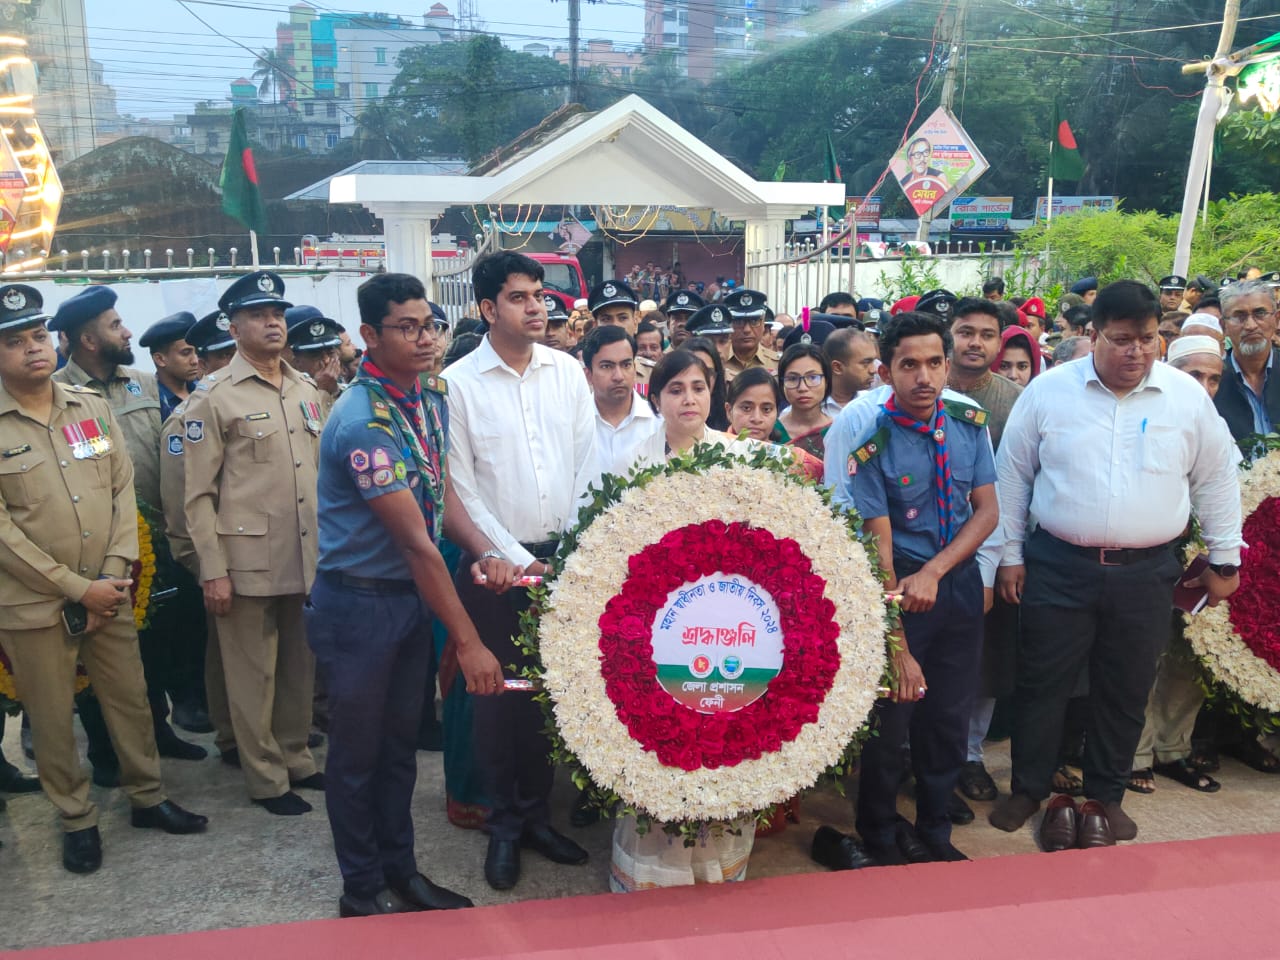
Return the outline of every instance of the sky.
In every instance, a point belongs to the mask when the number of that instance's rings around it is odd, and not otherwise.
[[[229,83],[241,77],[251,77],[256,51],[275,45],[275,25],[288,19],[289,0],[150,0],[146,3],[123,3],[119,0],[85,0],[91,56],[104,65],[104,80],[116,89],[119,112],[140,117],[166,118],[189,111],[197,100],[224,101],[229,95]],[[517,48],[534,41],[566,44],[568,3],[560,0],[471,0],[485,29]],[[609,38],[621,46],[639,46],[643,35],[643,0],[609,0],[596,4],[583,0],[581,36]],[[384,12],[403,16],[417,23],[434,0],[359,0],[345,4],[338,0],[309,0],[321,12]],[[458,0],[443,0],[453,14],[458,12]]]

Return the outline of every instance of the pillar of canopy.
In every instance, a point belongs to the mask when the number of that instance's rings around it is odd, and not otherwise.
[[[481,209],[515,204],[524,207],[571,205],[625,207],[633,211],[660,207],[711,208],[724,218],[745,223],[747,249],[773,251],[783,242],[787,221],[805,216],[817,206],[841,206],[845,196],[843,183],[758,181],[639,97],[632,95],[598,113],[570,115],[544,142],[531,135],[502,150],[500,161],[486,161],[469,175],[442,175],[350,172],[334,176],[329,184],[330,203],[360,203],[385,222],[389,269],[403,269],[422,275],[430,270],[430,235],[423,235],[424,225],[452,205],[469,205]]]

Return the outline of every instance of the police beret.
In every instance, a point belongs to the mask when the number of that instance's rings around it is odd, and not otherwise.
[[[443,324],[447,328],[451,325],[448,317],[443,307],[431,301],[428,301],[428,306],[432,314],[433,319],[439,324]]]
[[[1217,286],[1211,279],[1204,275],[1196,275],[1188,284],[1187,289],[1197,290],[1202,293],[1217,293]]]
[[[1030,297],[1017,309],[1025,316],[1034,316],[1041,320],[1046,319],[1046,307],[1043,300],[1038,297]]]
[[[1069,287],[1069,292],[1073,294],[1082,295],[1090,291],[1096,291],[1099,286],[1097,278],[1092,276],[1088,276],[1077,281]]]
[[[162,319],[147,329],[139,339],[139,345],[144,348],[153,349],[162,349],[176,341],[185,339],[186,333],[196,322],[195,316],[187,311],[181,311]]]
[[[799,324],[789,330],[782,342],[783,351],[797,344],[811,344],[821,347],[831,334],[835,332],[836,326],[824,319],[815,319],[811,316],[808,332]]]
[[[287,329],[291,332],[301,324],[322,320],[333,324],[339,332],[345,332],[345,328],[336,321],[325,316],[319,308],[311,305],[296,305],[285,310],[285,318]]]
[[[945,289],[936,289],[922,294],[913,309],[918,312],[936,316],[949,322],[958,299],[953,293]]]
[[[625,304],[637,309],[639,302],[639,298],[626,283],[620,280],[605,280],[595,286],[591,291],[588,298],[588,308],[592,314],[606,306],[617,304]]]
[[[676,313],[694,313],[706,304],[704,299],[695,292],[687,290],[677,290],[668,295],[661,308],[662,312],[667,314]]]
[[[883,300],[876,298],[864,298],[857,301],[856,306],[856,311],[860,314],[872,309],[883,310],[884,306]]]
[[[568,318],[568,314],[563,305],[560,299],[549,293],[544,293],[544,303],[546,308],[548,323],[554,322],[559,323],[567,322]]]
[[[344,328],[334,320],[322,316],[316,309],[315,316],[295,322],[289,326],[287,344],[294,352],[304,352],[339,347],[342,341],[338,334],[344,332]]]
[[[220,309],[229,316],[238,310],[261,305],[278,305],[287,308],[292,307],[291,303],[283,299],[285,285],[280,276],[270,271],[255,271],[236,280],[224,293],[218,302]]]
[[[117,295],[111,287],[104,285],[92,285],[85,288],[60,305],[48,325],[50,330],[70,333],[113,307],[117,301]]]
[[[883,309],[871,308],[865,312],[862,318],[865,330],[873,332],[878,332],[879,326],[887,321],[890,315],[889,312]]]
[[[705,305],[694,313],[689,319],[686,325],[686,329],[692,336],[727,334],[732,333],[731,318],[729,311],[723,304],[714,303]]]
[[[187,342],[196,348],[198,353],[214,352],[236,346],[236,342],[229,333],[230,319],[220,310],[216,310],[199,319],[188,331],[185,338]]]
[[[756,319],[764,317],[767,309],[766,304],[767,297],[763,292],[742,288],[735,291],[723,298],[723,305],[727,307],[732,317],[736,319]]]
[[[912,295],[897,300],[891,307],[889,311],[891,315],[897,315],[901,313],[915,310],[916,307],[921,298],[919,295]]]
[[[49,319],[44,313],[42,296],[36,288],[22,284],[7,284],[0,287],[0,331],[13,330],[43,323]]]
[[[1184,290],[1187,285],[1186,278],[1178,275],[1170,275],[1160,279],[1158,285],[1161,290]]]

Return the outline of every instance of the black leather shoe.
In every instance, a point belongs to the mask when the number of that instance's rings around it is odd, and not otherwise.
[[[589,855],[586,850],[570,839],[559,833],[545,823],[526,827],[522,839],[522,844],[536,851],[555,863],[570,865],[578,865],[586,863]]]
[[[883,845],[867,843],[865,845],[867,852],[876,866],[897,866],[906,865],[908,861],[896,844],[889,844]]]
[[[963,798],[954,793],[949,797],[947,811],[948,817],[953,825],[964,825],[974,822],[975,814]]]
[[[17,767],[6,761],[0,761],[0,792],[19,794],[38,792],[42,789],[37,778],[25,776]]]
[[[138,828],[155,828],[171,834],[187,834],[203,832],[209,823],[207,817],[189,812],[170,800],[166,800],[153,806],[144,808],[134,808],[131,812],[131,825]]]
[[[92,769],[91,779],[94,785],[105,788],[118,788],[120,784],[120,771],[118,767],[101,765],[94,765]]]
[[[199,705],[174,703],[172,714],[173,723],[180,728],[191,733],[209,733],[215,731],[205,708]]]
[[[169,728],[167,734],[159,733],[156,738],[157,748],[160,756],[175,759],[193,761],[204,760],[208,755],[207,751],[199,745],[182,740]]]
[[[899,850],[907,863],[915,864],[930,862],[933,858],[928,847],[921,841],[912,825],[904,820],[899,820],[895,828],[895,841]]]
[[[484,867],[485,878],[490,887],[496,890],[508,890],[515,886],[520,874],[520,844],[513,840],[505,840],[490,836]]]
[[[240,769],[241,763],[237,747],[232,747],[220,752],[220,759],[222,763],[228,766]]]
[[[80,830],[69,832],[64,835],[63,850],[63,865],[68,871],[79,874],[89,874],[100,868],[102,861],[100,834],[98,828],[96,826]]]
[[[588,792],[580,791],[577,796],[570,814],[569,821],[572,826],[581,828],[592,825],[600,820],[600,810],[590,802]]]
[[[875,865],[875,861],[866,852],[856,838],[844,834],[829,826],[823,826],[818,828],[813,837],[810,855],[815,862],[834,870],[853,870]]]
[[[433,910],[447,910],[468,908],[474,905],[470,899],[440,886],[434,883],[419,872],[404,883],[391,885],[393,890],[409,909],[426,911]]]
[[[926,845],[930,855],[930,860],[934,862],[957,862],[966,861],[970,859],[949,842],[935,843]]]
[[[311,789],[321,791],[325,790],[325,779],[322,772],[318,771],[308,776],[297,780],[290,780],[291,787],[296,788]]]
[[[304,814],[312,811],[312,806],[291,790],[277,797],[271,798],[254,798],[251,802],[262,807],[272,814],[282,816],[295,816]]]
[[[339,916],[345,918],[385,915],[405,912],[407,908],[391,890],[382,890],[369,899],[358,898],[345,894],[339,900]]]

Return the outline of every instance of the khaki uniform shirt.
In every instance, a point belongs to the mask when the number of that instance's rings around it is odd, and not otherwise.
[[[772,373],[776,373],[779,358],[779,354],[760,345],[753,355],[745,362],[739,360],[733,353],[724,363],[726,381],[730,381],[746,369],[754,367],[764,367]]]
[[[246,596],[279,596],[308,593],[315,575],[317,555],[317,469],[322,421],[318,415],[309,423],[308,409],[319,411],[321,393],[287,363],[282,362],[283,384],[279,390],[262,378],[239,352],[227,367],[205,378],[187,402],[183,417],[187,530],[196,551],[203,582],[230,575],[234,593]]]
[[[99,575],[125,577],[138,554],[137,515],[133,483],[134,469],[123,442],[123,432],[107,401],[89,389],[55,383],[51,420],[46,424],[32,418],[1,385],[0,389],[0,538],[0,629],[17,630],[56,626],[66,601],[79,601]],[[79,460],[62,428],[99,418],[106,423],[110,449]]]
[[[94,379],[72,359],[52,377],[60,383],[91,388],[106,399],[119,423],[126,448],[134,466],[134,482],[137,498],[157,510],[160,506],[159,443],[162,423],[158,384],[152,374],[126,367],[119,367],[107,383]]]

